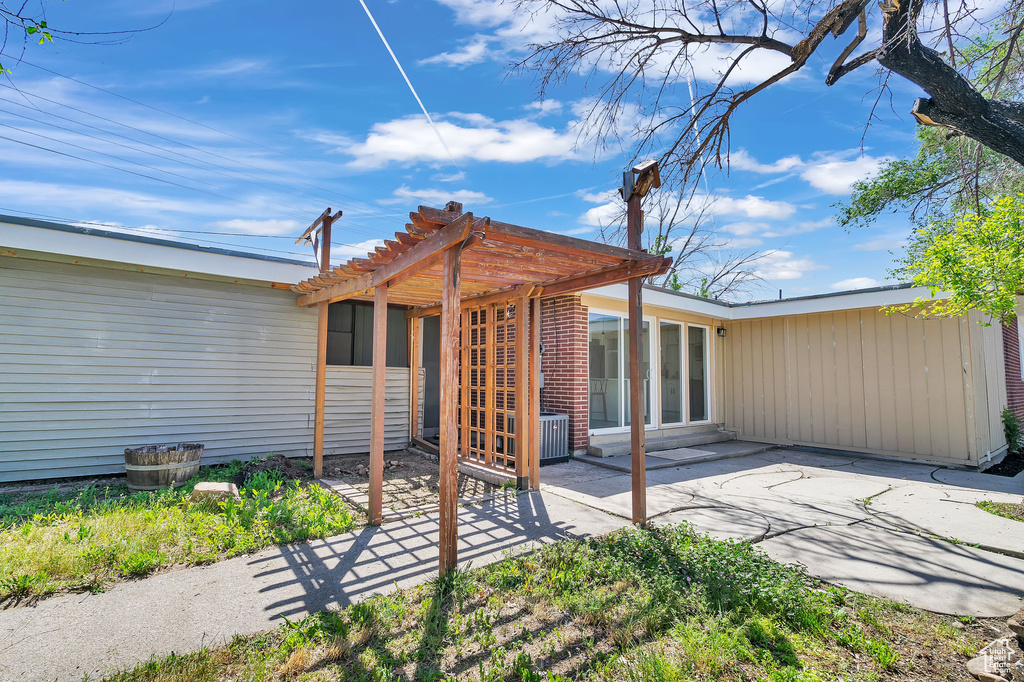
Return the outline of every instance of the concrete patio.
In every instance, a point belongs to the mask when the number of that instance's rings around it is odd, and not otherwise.
[[[907,602],[934,612],[979,616],[1006,616],[1018,610],[1024,593],[1024,524],[985,512],[973,505],[980,500],[1020,503],[1024,492],[1024,474],[1012,478],[850,455],[833,455],[789,449],[776,449],[735,458],[732,450],[719,457],[667,469],[660,464],[647,472],[647,511],[655,523],[687,522],[717,537],[752,540],[778,561],[803,564],[814,576],[869,594]],[[630,515],[630,479],[629,474],[577,461],[543,470],[542,490],[628,519]]]

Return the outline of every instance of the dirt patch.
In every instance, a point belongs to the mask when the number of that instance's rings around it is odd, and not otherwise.
[[[254,460],[244,465],[240,471],[233,477],[233,482],[240,488],[247,486],[257,474],[270,471],[279,471],[286,481],[298,480],[304,482],[313,481],[311,460],[307,458],[288,458],[282,455],[275,455],[264,459]]]
[[[383,487],[383,505],[395,511],[428,505],[437,504],[439,492],[439,470],[437,461],[412,451],[397,451],[385,454],[385,463]],[[324,458],[324,477],[333,480],[337,480],[349,485],[365,495],[369,489],[369,455],[351,455],[329,456]],[[481,496],[498,491],[501,487],[460,473],[458,477],[458,496],[460,500]]]
[[[995,465],[984,470],[983,473],[1007,477],[1012,477],[1024,471],[1024,454],[1020,453],[1013,453],[1006,456],[1002,461]]]

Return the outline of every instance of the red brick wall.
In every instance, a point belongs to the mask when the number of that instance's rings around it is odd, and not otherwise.
[[[542,410],[569,415],[569,448],[575,453],[584,452],[589,442],[588,429],[588,312],[577,296],[564,296],[543,301],[541,314],[542,326],[541,336],[544,349],[541,366],[545,382],[541,395]]]
[[[1015,320],[1003,327],[1003,339],[1008,405],[1018,417],[1024,418],[1024,381],[1021,376],[1020,351],[1017,320]]]

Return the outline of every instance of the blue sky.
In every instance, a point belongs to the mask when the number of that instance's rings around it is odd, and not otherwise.
[[[442,149],[357,0],[306,3],[179,1],[168,17],[171,2],[47,2],[50,26],[101,31],[161,25],[114,45],[29,45],[12,75],[0,81],[0,213],[123,225],[174,238],[272,253],[308,254],[293,239],[326,205],[345,212],[335,231],[335,255],[362,255],[375,241],[403,228],[409,210],[457,198],[476,214],[551,231],[596,239],[598,223],[612,211],[610,196],[629,157],[622,151],[577,143],[575,120],[586,95],[580,82],[571,80],[538,104],[532,79],[506,75],[507,60],[539,26],[522,27],[500,3],[465,0],[368,0],[371,9],[444,136],[454,161]],[[714,226],[724,249],[757,249],[768,253],[758,268],[766,281],[755,297],[805,294],[884,283],[895,250],[911,228],[904,216],[891,216],[848,234],[830,222],[833,203],[848,196],[849,183],[873,171],[882,157],[912,154],[914,125],[908,113],[917,90],[895,79],[892,107],[885,103],[865,136],[876,80],[868,68],[827,89],[822,81],[840,41],[796,76],[766,91],[742,108],[732,126],[732,171],[707,177],[707,189],[715,199]],[[9,44],[5,54],[18,54],[20,45]]]

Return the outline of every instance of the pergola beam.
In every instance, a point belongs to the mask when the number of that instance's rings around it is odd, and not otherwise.
[[[388,284],[413,275],[437,264],[439,255],[449,249],[460,244],[468,238],[474,225],[473,213],[466,213],[387,263],[356,277],[301,296],[297,300],[297,305],[305,307],[324,302],[328,303],[348,299],[384,284]],[[484,229],[488,219],[484,219]]]
[[[576,293],[594,288],[623,282],[635,277],[653,276],[664,273],[671,265],[672,259],[667,257],[646,255],[642,260],[630,261],[562,278],[554,279],[536,284],[522,284],[468,296],[462,299],[461,307],[476,307],[498,302],[517,299],[523,296],[534,298],[548,298],[568,293]],[[405,312],[406,318],[429,317],[439,314],[441,309],[440,303],[411,309]]]

